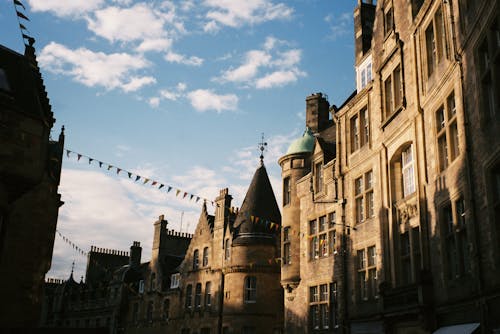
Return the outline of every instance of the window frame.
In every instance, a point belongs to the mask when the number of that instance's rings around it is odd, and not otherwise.
[[[452,91],[447,96],[444,103],[439,106],[435,112],[436,143],[438,158],[438,171],[443,172],[457,159],[460,154],[459,134],[456,107],[456,100],[454,91]]]
[[[248,304],[257,302],[257,280],[256,276],[246,276],[244,280],[244,303]]]
[[[367,247],[356,250],[357,260],[357,266],[356,270],[357,274],[357,293],[359,301],[366,301],[378,299],[379,293],[377,283],[378,278],[377,275],[377,257],[376,245],[371,245]]]
[[[283,179],[283,206],[286,206],[291,204],[291,178],[292,177],[288,176]]]
[[[360,224],[371,219],[375,216],[374,189],[374,181],[373,170],[371,169],[354,179],[354,197],[355,201],[354,212],[354,220],[356,224]]]
[[[192,269],[194,270],[198,270],[199,268],[199,250],[197,249],[195,249],[193,253],[193,258]]]
[[[403,108],[405,99],[405,94],[403,81],[404,81],[403,75],[402,66],[399,61],[392,69],[388,75],[384,78],[382,82],[383,94],[383,119],[387,121],[394,115]]]
[[[209,249],[208,247],[204,247],[203,252],[202,262],[202,266],[204,267],[208,266],[209,260],[209,252],[208,254]]]
[[[334,327],[335,319],[335,315],[331,313],[333,311],[332,307],[335,303],[334,293],[337,293],[333,291],[335,283],[321,283],[309,287],[308,311],[309,313],[309,328],[314,332],[329,330]]]

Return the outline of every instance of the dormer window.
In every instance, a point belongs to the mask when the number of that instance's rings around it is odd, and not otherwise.
[[[357,74],[357,92],[361,91],[364,87],[370,84],[373,78],[372,71],[372,56],[370,55],[366,57],[366,58],[359,66],[358,65],[356,70]]]
[[[178,288],[180,283],[180,273],[176,273],[171,275],[171,283],[170,288],[173,289]]]

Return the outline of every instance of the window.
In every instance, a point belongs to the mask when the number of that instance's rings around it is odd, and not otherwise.
[[[316,193],[324,191],[323,190],[323,169],[322,162],[320,162],[315,164],[315,189]]]
[[[334,228],[335,228],[335,212],[328,214],[328,217],[325,215],[313,220],[309,221],[310,259],[312,260],[328,256],[329,254],[333,254],[335,244],[335,240],[336,236]]]
[[[193,256],[193,270],[197,270],[199,267],[199,250],[195,250]]]
[[[367,108],[361,109],[357,114],[352,117],[350,121],[351,139],[351,152],[354,152],[359,149],[369,144],[370,135],[369,126],[369,120]]]
[[[206,307],[210,307],[211,305],[211,282],[206,282],[205,289],[205,305]]]
[[[290,204],[291,200],[291,184],[290,177],[286,177],[283,181],[283,204],[284,206]]]
[[[152,323],[153,321],[153,301],[149,301],[148,303],[147,310],[146,319],[148,323]]]
[[[402,107],[404,92],[403,93],[401,66],[397,65],[390,75],[384,80],[383,89],[384,87],[384,114],[386,119]]]
[[[186,288],[186,296],[185,305],[186,309],[191,309],[192,307],[192,286],[190,283]]]
[[[169,318],[169,311],[170,305],[170,301],[168,298],[164,300],[163,307],[163,320],[167,321]]]
[[[171,283],[170,288],[173,289],[178,288],[180,283],[180,273],[176,273],[171,275]]]
[[[356,179],[354,183],[355,195],[355,218],[357,223],[360,223],[374,216],[374,208],[373,185],[373,172],[369,171],[362,176]]]
[[[399,276],[398,281],[400,285],[405,285],[413,283],[417,281],[421,266],[420,245],[420,230],[419,226],[408,229],[399,235]]]
[[[256,301],[256,277],[252,276],[247,276],[246,278],[245,276],[244,287],[244,302],[247,303],[255,303]]]
[[[140,294],[144,293],[144,280],[140,280],[139,283],[138,290]]]
[[[292,259],[291,256],[291,252],[290,227],[284,227],[283,230],[283,265],[291,264]]]
[[[458,132],[457,125],[455,98],[453,91],[448,97],[445,104],[438,109],[436,113],[436,131],[439,162],[439,170],[442,171],[446,169],[451,162],[453,162],[459,154]]]
[[[309,289],[309,304],[310,326],[314,331],[327,329],[331,328],[331,308],[333,301],[333,290],[332,288],[333,284],[320,284],[322,285],[311,286]]]
[[[357,78],[357,83],[356,81],[357,87],[356,86],[358,92],[359,92],[365,88],[363,87],[365,87],[371,83],[372,79],[372,56],[370,55],[366,57],[366,59],[356,68]]]
[[[230,242],[229,238],[225,240],[225,245],[224,250],[225,248],[224,256],[225,260],[229,260],[230,258]]]
[[[393,29],[394,24],[393,17],[393,10],[392,5],[391,7],[385,8],[384,11],[384,31],[385,35],[388,35]]]
[[[156,289],[156,275],[155,273],[151,273],[150,282],[150,291],[155,291]]]
[[[498,20],[495,20],[486,34],[485,38],[478,50],[479,73],[481,90],[480,89],[482,108],[484,110],[486,118],[494,117],[499,111],[499,96],[497,92],[500,85],[500,29]]]
[[[202,291],[201,287],[201,283],[197,283],[195,289],[195,308],[199,309],[200,307],[201,309],[201,295]]]
[[[428,26],[425,31],[425,46],[426,50],[427,72],[427,76],[430,77],[434,72],[437,67],[447,56],[447,42],[444,23],[443,15],[441,6],[440,5],[434,16],[432,22]]]
[[[412,144],[402,151],[402,170],[403,192],[403,196],[405,197],[415,192],[415,187],[414,166],[414,162],[412,148]]]
[[[377,258],[375,245],[370,247],[363,249],[357,251],[357,256],[358,264],[357,268],[358,282],[358,291],[359,299],[363,301],[375,298],[378,296],[377,281],[377,273],[376,266]]]
[[[3,90],[9,92],[10,90],[9,84],[6,73],[5,73],[4,69],[0,68],[0,90]]]
[[[464,275],[470,273],[469,244],[467,234],[466,218],[465,203],[462,197],[461,197],[456,200],[443,206],[441,214],[441,227],[442,235],[445,251],[445,266],[448,280],[454,279]]]
[[[204,267],[208,265],[208,247],[205,247],[203,251],[203,260],[202,264]]]

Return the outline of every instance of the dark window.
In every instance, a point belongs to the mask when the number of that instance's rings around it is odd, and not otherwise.
[[[208,247],[205,247],[203,251],[203,265],[204,267],[208,265],[208,258],[209,254],[208,249],[209,251]]]
[[[188,285],[186,288],[186,295],[185,306],[187,309],[191,309],[192,307],[192,285]]]
[[[164,320],[168,320],[169,318],[169,313],[170,303],[169,299],[165,299],[163,305],[163,318]]]
[[[148,323],[152,323],[153,321],[153,301],[149,301],[148,303],[147,310],[147,319],[146,319]]]
[[[285,265],[290,264],[292,260],[291,256],[291,252],[290,227],[284,227],[283,230],[283,264]]]
[[[205,306],[207,307],[211,306],[211,282],[206,282],[205,289]]]
[[[397,65],[392,72],[384,81],[384,113],[386,119],[402,107],[404,94],[403,90],[402,79],[402,74],[400,65]]]
[[[388,35],[393,29],[394,21],[393,12],[393,8],[391,7],[389,7],[384,10],[384,31],[385,35]]]
[[[333,298],[332,284],[320,284],[322,285],[311,286],[309,289],[309,310],[310,326],[313,331],[327,330],[332,327],[331,324],[332,317],[331,314],[331,307],[333,302]]]
[[[284,206],[290,204],[291,200],[291,184],[290,177],[286,177],[283,182],[283,204]]]
[[[320,162],[315,164],[315,190],[317,193],[323,191],[324,180],[323,179],[323,169],[322,162]]]
[[[195,289],[195,306],[197,309],[201,308],[201,296],[202,292],[201,283],[197,283]]]
[[[459,148],[457,123],[455,99],[453,91],[448,97],[444,105],[439,108],[436,113],[436,132],[438,149],[439,163],[439,170],[443,171],[456,159],[460,152]]]
[[[225,241],[225,252],[224,254],[225,260],[229,260],[230,258],[230,241],[231,240],[227,239]]]
[[[195,250],[193,256],[193,269],[195,270],[199,268],[199,250]]]
[[[371,246],[366,249],[362,249],[357,251],[357,257],[358,263],[357,267],[358,285],[358,291],[359,299],[363,301],[375,298],[378,296],[377,281],[377,274],[376,265],[377,259],[376,250],[375,246]]]
[[[249,303],[255,303],[256,301],[257,288],[256,285],[256,277],[252,276],[248,276],[245,278],[244,287],[244,302]]]

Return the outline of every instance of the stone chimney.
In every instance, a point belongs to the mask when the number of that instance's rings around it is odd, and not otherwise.
[[[326,97],[321,93],[317,93],[311,95],[306,98],[306,125],[310,128],[313,133],[317,133],[327,128],[329,124],[329,103]]]
[[[140,246],[140,242],[136,241],[134,241],[132,246],[130,248],[129,265],[134,268],[136,268],[140,265],[141,259],[142,247]]]
[[[373,32],[373,27],[375,16],[375,9],[376,7],[371,0],[364,2],[359,0],[357,6],[354,11],[355,53],[355,62],[357,66],[360,63],[364,57],[364,56],[371,48],[371,43]]]

